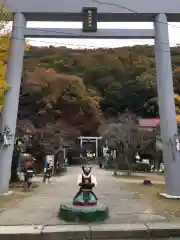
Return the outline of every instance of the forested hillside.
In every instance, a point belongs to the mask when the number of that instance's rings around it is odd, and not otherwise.
[[[28,47],[25,52],[21,91],[19,108],[18,123],[18,131],[23,132],[23,128],[38,132],[45,138],[51,140],[53,146],[68,142],[73,136],[77,136],[81,134],[88,135],[96,135],[101,122],[105,118],[114,117],[128,109],[130,112],[143,117],[154,117],[158,116],[158,109],[157,104],[147,104],[148,100],[157,97],[156,88],[155,63],[154,50],[152,46],[145,45],[143,46],[125,47],[114,49],[100,49],[88,50],[70,49],[63,47]],[[175,47],[171,49],[172,51],[172,62],[175,92],[180,95],[180,47]],[[176,103],[179,101],[176,94]]]
[[[63,105],[63,101],[66,101],[65,107],[70,104],[70,108],[76,102],[78,107],[82,108],[80,99],[83,99],[83,106],[89,114],[96,113],[97,109],[105,113],[110,111],[116,114],[123,111],[126,107],[131,111],[137,114],[146,116],[149,112],[145,112],[143,108],[144,104],[147,100],[156,96],[156,88],[155,63],[153,47],[147,46],[143,46],[127,47],[115,49],[78,50],[73,50],[65,48],[54,48],[56,47],[43,48],[31,47],[25,58],[23,84],[21,86],[29,92],[38,92],[38,97],[40,91],[47,86],[48,91],[45,93],[49,96],[48,99],[54,107],[60,99],[60,105],[58,102],[58,110],[62,111]],[[179,82],[180,74],[180,47],[172,48],[172,61],[175,92],[180,95],[180,86]],[[149,113],[152,117],[156,113]],[[85,104],[86,100],[89,105]]]

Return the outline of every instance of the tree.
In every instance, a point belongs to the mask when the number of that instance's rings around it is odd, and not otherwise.
[[[47,142],[50,148],[50,145],[53,149],[56,141],[56,146],[59,140],[57,140],[58,134],[54,133],[56,127],[55,123],[61,122],[62,123],[67,124],[69,129],[75,127],[77,131],[82,133],[87,130],[91,132],[95,135],[97,134],[97,130],[99,123],[98,115],[100,115],[99,98],[93,89],[86,88],[83,81],[80,77],[64,74],[59,74],[52,69],[36,68],[31,72],[30,72],[26,71],[24,81],[23,79],[20,101],[20,107],[19,118],[22,119],[29,116],[31,112],[31,121],[39,132],[43,132],[43,134],[47,132],[52,133],[50,139],[56,139],[54,143]],[[60,124],[60,130],[64,129],[63,125]],[[26,108],[28,104],[30,108]]]
[[[0,69],[1,67],[0,76],[0,111],[1,113],[3,103],[3,99],[4,93],[8,90],[10,86],[6,84],[5,78],[6,72],[7,61],[8,57],[9,41],[10,37],[8,33],[0,35]]]
[[[78,115],[82,113],[86,115],[87,114],[94,115],[100,111],[99,102],[99,98],[96,96],[89,95],[91,91],[87,89],[84,84],[82,79],[78,77],[65,74],[57,74],[54,70],[50,69],[36,68],[33,73],[28,71],[26,81],[23,82],[25,91],[30,93],[34,95],[35,100],[37,96],[37,102],[35,103],[43,105],[43,109],[47,110],[52,108],[60,111],[69,114],[69,109]]]
[[[173,71],[173,75],[174,83],[175,92],[178,94],[180,94],[180,66],[179,65],[175,67]]]
[[[176,107],[176,117],[177,123],[180,123],[180,96],[178,94],[174,94],[174,96]]]
[[[8,53],[10,42],[11,37],[11,33],[9,32],[5,32],[1,34],[0,35],[0,70],[1,68],[0,75],[0,112],[2,111],[3,101],[4,94],[12,87],[10,85],[6,83],[6,74],[8,59]],[[25,40],[25,50],[28,51],[29,49],[29,45]]]
[[[9,38],[10,36],[6,29],[4,30],[5,27],[8,21],[12,20],[12,15],[5,6],[4,4],[0,3],[0,70],[1,68],[0,75],[0,113],[2,109],[4,92],[8,90],[10,86],[7,85],[5,81],[6,66],[8,54],[9,44]]]
[[[150,98],[144,105],[144,111],[146,116],[157,117],[159,116],[159,112],[158,101],[157,97],[153,97],[155,98]],[[180,96],[178,94],[174,94],[174,98],[176,107],[176,119],[179,124],[180,121]]]
[[[127,108],[136,113],[141,113],[142,105],[142,103],[145,103],[149,98],[153,97],[156,93],[156,88],[155,77],[150,74],[144,73],[139,77],[135,77],[137,78],[133,80],[129,80],[123,83],[114,81],[112,80],[110,85],[104,90],[104,97],[101,102],[101,105],[104,112],[107,108],[111,108],[117,111],[121,112],[125,109]]]
[[[105,142],[107,142],[108,146],[111,149],[115,149],[117,152],[117,158],[114,166],[116,172],[118,168],[118,167],[123,165],[124,160],[127,165],[129,170],[128,172],[129,176],[131,173],[133,160],[139,144],[140,140],[140,136],[138,132],[138,126],[136,121],[137,121],[136,117],[128,112],[119,116],[119,117],[120,118],[111,120],[109,123],[107,122],[102,126],[101,127],[100,132]]]
[[[12,13],[10,13],[10,11],[6,8],[4,4],[0,3],[0,31],[6,26],[7,22],[12,20]]]

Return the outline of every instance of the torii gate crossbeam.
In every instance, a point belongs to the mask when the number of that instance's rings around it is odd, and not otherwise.
[[[90,38],[97,39],[147,39],[154,39],[155,37],[154,29],[98,29],[97,32],[92,32],[88,33],[82,32],[82,29],[74,29],[66,28],[68,29],[46,28],[26,28],[24,33],[25,37],[30,38],[79,38],[92,39]]]
[[[82,7],[92,7],[97,8],[98,12],[97,17],[97,21],[104,22],[126,21],[133,22],[143,21],[154,22],[155,53],[156,59],[156,66],[157,84],[159,107],[160,116],[161,134],[163,141],[163,157],[165,168],[166,192],[170,195],[180,197],[180,176],[179,172],[180,166],[180,155],[175,145],[177,133],[176,114],[175,108],[172,75],[170,49],[168,31],[168,21],[180,22],[180,7],[179,0],[164,1],[164,0],[115,0],[107,3],[102,0],[97,1],[89,0],[78,0],[74,1],[70,0],[11,0],[5,0],[1,1],[14,13],[15,13],[12,34],[11,46],[9,51],[9,55],[7,73],[7,83],[12,85],[12,87],[5,96],[2,117],[2,128],[8,126],[11,130],[13,136],[11,139],[10,146],[3,149],[0,156],[0,194],[7,192],[9,183],[10,173],[17,116],[23,59],[24,49],[24,38],[27,30],[25,30],[27,21],[83,21]],[[98,37],[98,31],[93,36]],[[37,36],[40,33],[36,32]]]

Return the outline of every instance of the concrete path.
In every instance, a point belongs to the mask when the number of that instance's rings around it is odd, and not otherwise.
[[[78,189],[76,182],[77,174],[81,171],[80,167],[69,167],[67,175],[52,178],[52,182],[49,184],[44,184],[38,191],[38,193],[26,198],[15,206],[0,213],[0,225],[26,225],[30,224],[45,225],[68,224],[67,223],[58,219],[57,215],[60,204],[72,201],[73,196],[75,195]],[[105,222],[110,224],[119,223],[135,223],[139,222],[143,223],[165,221],[167,220],[163,217],[153,213],[150,206],[136,198],[135,194],[130,191],[125,183],[122,183],[117,179],[111,176],[111,173],[97,168],[98,167],[93,167],[93,174],[97,177],[98,185],[95,191],[100,201],[108,205],[110,210],[110,218]]]

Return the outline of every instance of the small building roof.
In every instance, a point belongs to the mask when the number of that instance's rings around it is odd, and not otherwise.
[[[159,125],[160,123],[160,118],[139,118],[138,123],[139,121],[139,126],[142,127],[155,127]]]

